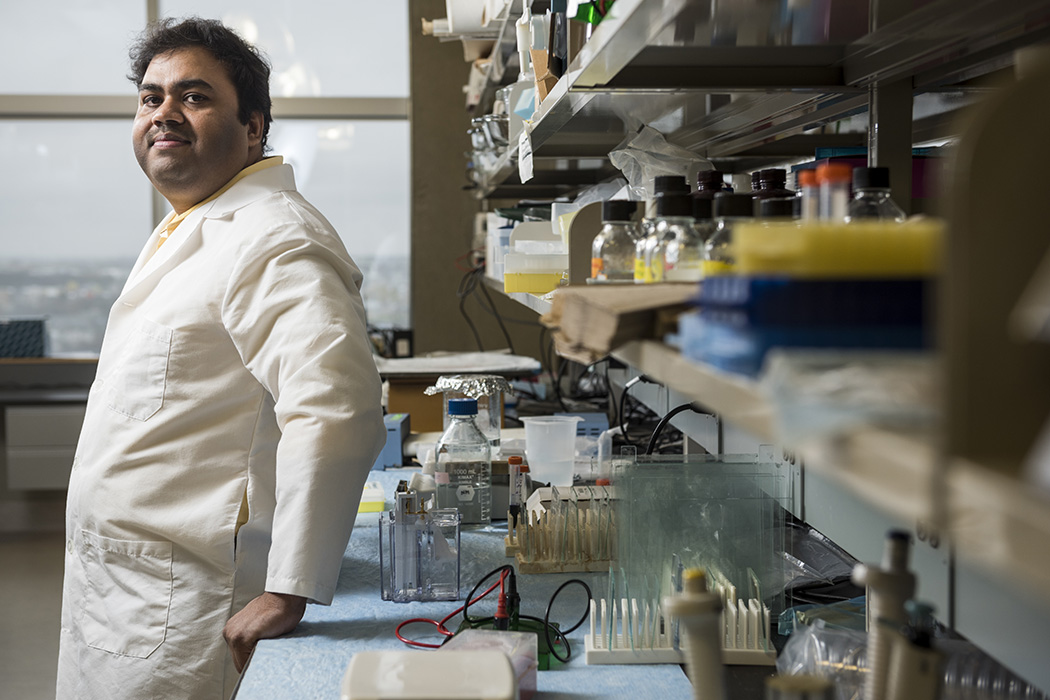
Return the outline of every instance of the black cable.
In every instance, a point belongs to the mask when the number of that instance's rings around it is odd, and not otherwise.
[[[628,445],[636,447],[635,443],[629,438],[627,427],[626,410],[626,400],[630,389],[636,384],[642,381],[647,381],[643,375],[638,375],[625,383],[624,388],[621,394],[617,423],[621,430],[622,437]]]
[[[592,592],[588,585],[580,579],[572,579],[565,582],[556,590],[549,600],[543,621],[545,633],[545,637],[550,653],[558,660],[565,664],[571,657],[571,650],[566,636],[581,626],[586,620],[590,611],[590,603],[592,599]],[[555,628],[556,632],[565,640],[566,654],[564,658],[556,653],[550,637],[550,614],[554,603],[561,590],[572,584],[577,584],[583,587],[587,594],[587,603],[584,613],[576,624],[564,631]]]
[[[704,412],[694,407],[689,402],[678,406],[672,409],[659,421],[652,434],[646,450],[644,454],[651,455],[661,432],[673,417],[687,410],[691,410],[698,413]]]
[[[508,344],[511,354],[516,354],[511,337],[503,321],[502,315],[495,311],[495,315],[498,324]],[[478,285],[494,311],[495,305],[487,288],[483,281]],[[484,266],[479,266],[478,271],[479,269],[483,275],[484,271]]]
[[[459,310],[471,331],[475,339],[479,351],[484,352],[484,347],[477,329],[467,313],[465,307],[465,302],[467,297],[470,293],[467,288],[470,286],[470,279],[473,271],[468,271],[461,280],[457,291],[457,295],[459,299]]]
[[[567,365],[567,360],[562,359],[556,376],[552,376],[552,386],[555,397],[563,412],[569,413],[569,409],[564,400],[561,391],[560,383],[563,372]],[[554,340],[552,335],[550,344],[553,352]],[[552,359],[552,368],[553,366],[553,357]]]

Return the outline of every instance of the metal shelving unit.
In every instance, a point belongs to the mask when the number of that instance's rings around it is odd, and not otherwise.
[[[534,182],[518,183],[514,143],[477,193],[481,197],[547,191],[568,192],[606,170],[573,170],[570,163],[603,155],[643,124],[654,125],[673,143],[705,156],[730,173],[810,155],[819,146],[867,146],[877,164],[891,166],[897,186],[910,192],[911,144],[951,136],[955,110],[988,89],[989,79],[1006,80],[1014,49],[1050,39],[1050,0],[931,0],[914,9],[915,3],[881,2],[864,30],[835,41],[796,43],[775,32],[753,31],[770,17],[718,15],[724,5],[683,0],[619,0],[527,126],[536,163],[559,164],[563,171],[537,167]],[[861,559],[876,559],[886,524],[904,525],[919,534],[915,566],[928,584],[922,595],[934,601],[947,621],[1029,681],[1050,692],[1045,634],[1050,618],[1050,502],[1020,482],[975,465],[942,458],[937,435],[868,428],[829,443],[797,446],[804,460],[802,510],[806,518]],[[707,408],[759,444],[777,440],[775,411],[755,382],[686,361],[676,351],[657,342],[639,340],[615,349],[612,355],[630,368]],[[865,113],[882,127],[859,133],[825,133],[827,124]],[[729,48],[711,41],[721,20],[736,24],[738,44]],[[518,299],[542,314],[534,299]]]
[[[1050,5],[1044,0],[1023,0],[1005,5],[994,0],[935,0],[871,31],[848,34],[834,42],[794,41],[789,34],[767,36],[754,25],[770,19],[762,14],[730,16],[726,21],[741,38],[734,47],[711,44],[726,10],[711,10],[689,0],[619,0],[572,62],[566,74],[535,113],[528,127],[534,158],[588,159],[610,149],[643,124],[656,124],[670,142],[704,155],[728,171],[743,171],[769,158],[747,158],[748,153],[770,152],[781,158],[811,157],[816,146],[865,145],[869,134],[820,133],[819,127],[868,111],[869,104],[881,105],[882,115],[908,110],[901,118],[925,140],[950,135],[950,120],[909,119],[911,112],[901,101],[930,91],[979,92],[985,88],[976,80],[1010,66],[1012,49],[1050,38]],[[516,181],[516,144],[511,144],[496,169],[488,174],[477,196],[490,197],[503,182]],[[891,85],[906,82],[905,96],[889,94]],[[536,186],[549,189],[549,183],[541,180]]]

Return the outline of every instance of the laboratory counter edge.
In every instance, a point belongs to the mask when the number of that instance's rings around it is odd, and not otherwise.
[[[302,622],[293,633],[277,639],[260,641],[233,697],[240,700],[338,699],[344,672],[354,652],[369,650],[404,650],[409,648],[395,637],[394,628],[404,620],[418,617],[440,620],[460,606],[462,601],[396,603],[380,599],[379,513],[360,513],[343,560],[336,594],[331,606],[309,605]],[[679,665],[586,665],[584,658],[584,637],[590,625],[586,623],[570,635],[571,657],[566,665],[554,662],[552,670],[537,672],[537,699],[623,698],[663,700],[692,697],[692,688]],[[504,521],[485,528],[463,528],[461,534],[461,594],[466,595],[477,581],[488,572],[513,560],[504,556]],[[518,575],[522,614],[543,617],[550,597],[562,582],[579,577],[595,587],[594,596],[601,596],[602,575],[588,574]],[[577,622],[587,599],[580,586],[569,586],[560,596],[551,617],[564,628]],[[369,480],[381,483],[389,499],[399,479],[408,479],[413,470],[372,471]],[[418,624],[407,626],[402,633],[411,638],[434,643],[436,636],[431,625]],[[462,618],[460,614],[448,624],[453,630]],[[420,654],[441,652],[418,649]]]

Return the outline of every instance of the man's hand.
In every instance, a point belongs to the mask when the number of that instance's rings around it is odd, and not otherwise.
[[[274,638],[292,631],[303,617],[306,607],[306,598],[298,596],[265,592],[251,601],[240,611],[231,617],[224,627],[223,636],[232,654],[233,660],[237,671],[242,672],[259,640]]]

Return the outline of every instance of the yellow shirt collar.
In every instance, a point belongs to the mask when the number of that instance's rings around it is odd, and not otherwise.
[[[272,156],[261,160],[243,169],[238,173],[226,184],[210,196],[181,213],[174,216],[170,219],[160,233],[157,248],[159,249],[163,244],[184,220],[194,211],[200,207],[216,199],[245,177],[268,168],[283,164],[283,156]]]

